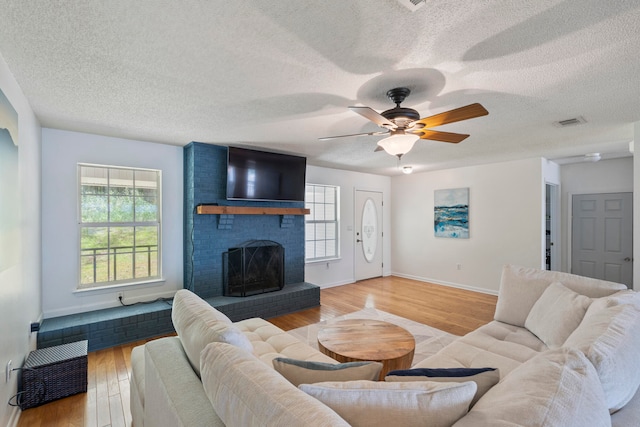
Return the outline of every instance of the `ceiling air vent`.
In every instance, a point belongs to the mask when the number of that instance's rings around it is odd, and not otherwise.
[[[406,7],[411,11],[415,11],[421,7],[426,3],[426,0],[397,0],[398,2]]]
[[[586,123],[586,120],[581,116],[577,116],[579,117],[554,122],[554,125],[558,127],[564,127],[578,125]]]

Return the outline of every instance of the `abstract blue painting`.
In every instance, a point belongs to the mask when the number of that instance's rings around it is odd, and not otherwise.
[[[436,237],[469,239],[469,188],[459,188],[455,189],[434,190],[434,229]]]

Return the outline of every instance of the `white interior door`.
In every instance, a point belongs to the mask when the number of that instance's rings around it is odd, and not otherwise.
[[[362,280],[370,278],[382,276],[383,269],[382,246],[383,233],[382,226],[382,193],[378,192],[356,190],[356,202],[355,239],[356,237],[355,248],[356,252],[355,259],[355,276],[356,280]]]
[[[608,193],[600,194],[573,195],[572,203],[572,244],[571,269],[573,273],[589,277],[623,283],[632,288],[633,267],[632,202],[632,193]]]

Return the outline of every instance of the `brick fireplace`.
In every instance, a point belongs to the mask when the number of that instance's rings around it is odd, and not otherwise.
[[[268,294],[273,295],[284,292],[292,285],[304,284],[304,215],[262,215],[196,214],[198,205],[242,206],[292,208],[304,208],[304,202],[260,202],[230,201],[226,200],[226,168],[227,148],[203,143],[193,142],[184,148],[184,287],[193,291],[204,299],[224,296],[224,275],[223,254],[231,248],[241,247],[245,242],[254,240],[278,242],[284,248],[284,290]],[[318,299],[315,305],[319,306],[319,289],[315,289]],[[304,307],[291,307],[291,311],[296,311]],[[317,288],[314,284],[305,287]]]

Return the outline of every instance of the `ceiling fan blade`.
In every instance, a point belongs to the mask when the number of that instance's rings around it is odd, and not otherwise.
[[[446,124],[488,115],[488,111],[479,103],[476,103],[448,111],[417,120],[415,123],[420,124],[424,124],[425,127],[433,127]]]
[[[323,141],[326,140],[341,138],[348,137],[364,136],[381,135],[385,135],[389,133],[389,131],[378,131],[374,132],[362,133],[355,134],[341,135],[338,136],[322,137],[318,139]]]
[[[349,106],[348,108],[352,111],[357,113],[380,126],[390,129],[396,129],[397,125],[390,121],[380,114],[374,110],[369,107],[363,106]]]
[[[459,143],[471,135],[430,130],[428,129],[425,129],[414,132],[415,134],[420,136],[421,139],[426,139],[439,141],[443,142],[454,143]]]

